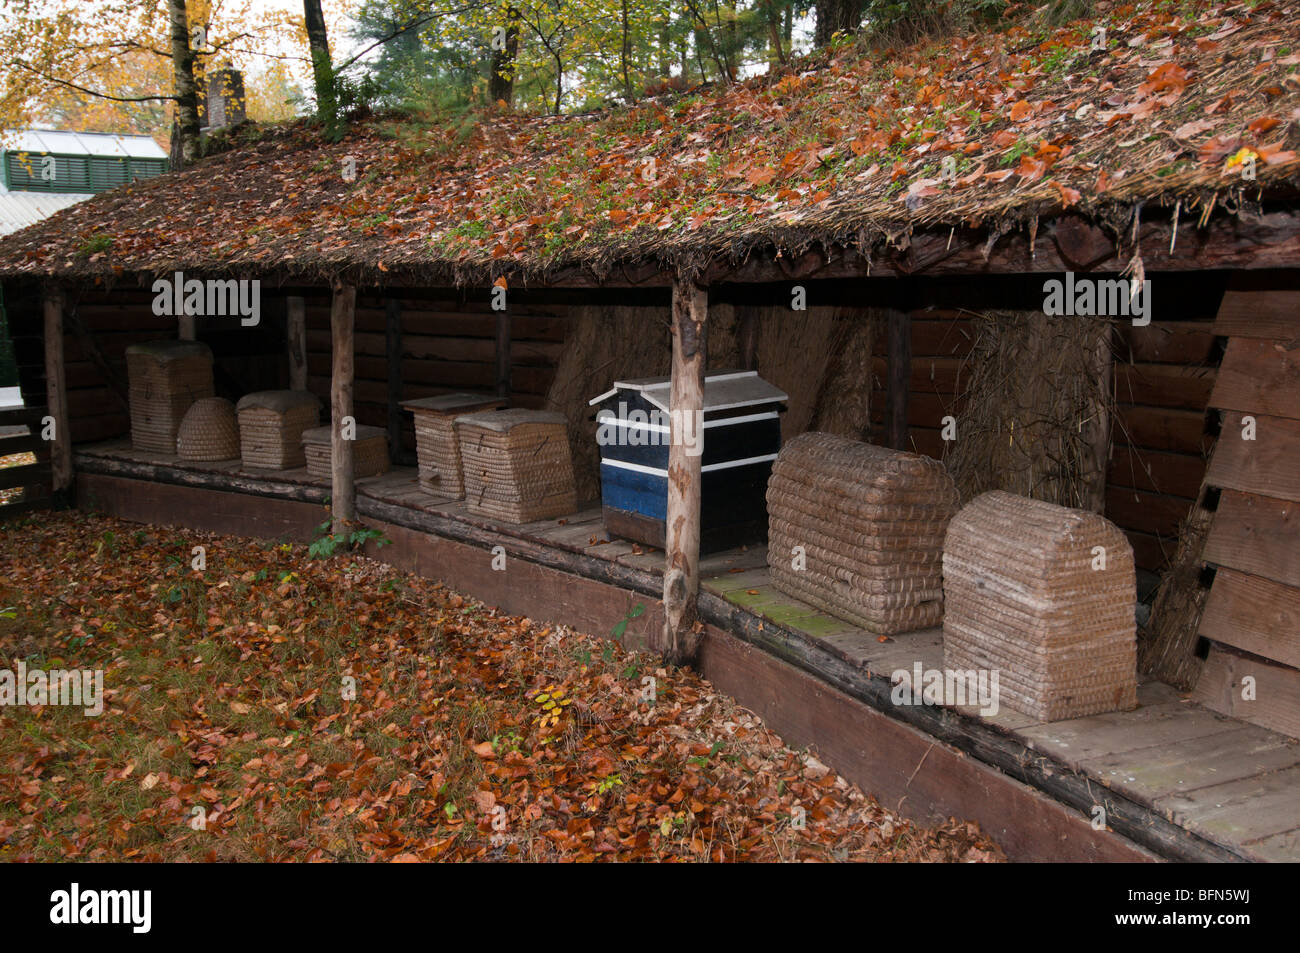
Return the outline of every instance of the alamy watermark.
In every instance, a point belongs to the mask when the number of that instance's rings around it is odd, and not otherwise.
[[[151,932],[151,891],[147,889],[119,890],[105,890],[81,889],[78,882],[72,882],[69,890],[57,890],[51,893],[50,923],[58,925],[105,924],[130,924],[134,933],[141,934]]]
[[[981,714],[987,717],[995,716],[999,712],[1000,676],[998,669],[986,670],[925,669],[918,660],[911,671],[904,669],[895,670],[891,675],[892,689],[891,700],[896,705],[955,706],[974,705],[979,707]]]
[[[675,410],[670,413],[657,408],[649,412],[639,408],[628,409],[626,402],[620,402],[617,412],[607,408],[597,413],[597,441],[599,446],[669,446],[676,440],[684,445],[688,456],[700,456],[703,450],[704,416],[702,411],[686,412]]]
[[[251,327],[260,324],[260,280],[212,279],[185,279],[183,272],[177,271],[172,278],[160,278],[154,282],[151,289],[155,296],[152,307],[155,316],[239,316],[243,327]]]
[[[37,668],[28,669],[24,661],[18,659],[15,670],[0,669],[0,707],[50,705],[81,707],[86,716],[100,716],[103,711],[103,670],[45,670]]]
[[[1049,316],[1131,317],[1133,326],[1146,326],[1151,321],[1151,280],[1141,280],[1076,278],[1073,272],[1065,272],[1064,280],[1050,279],[1043,284],[1044,299],[1043,312]]]

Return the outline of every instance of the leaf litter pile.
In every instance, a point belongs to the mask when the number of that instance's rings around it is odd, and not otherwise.
[[[664,670],[654,657],[567,629],[507,616],[441,586],[357,555],[311,560],[303,547],[160,529],[71,512],[0,526],[0,659],[9,669],[103,669],[105,702],[98,718],[66,705],[0,707],[0,858],[23,860],[736,860],[995,861],[1003,854],[974,824],[952,820],[937,829],[921,828],[889,812],[812,757],[789,750],[752,715],[688,670]],[[195,545],[205,547],[206,570],[193,569]]]

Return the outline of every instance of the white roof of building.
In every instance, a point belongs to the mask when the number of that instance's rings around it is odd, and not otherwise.
[[[36,129],[22,129],[0,132],[0,150],[79,155],[165,159],[169,156],[150,136],[78,132]]]
[[[0,184],[0,235],[7,234],[36,223],[62,209],[91,197],[90,193],[63,193],[7,192]]]

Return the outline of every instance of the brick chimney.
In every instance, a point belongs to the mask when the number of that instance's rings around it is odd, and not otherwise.
[[[242,73],[238,70],[228,66],[215,70],[208,75],[207,92],[207,129],[213,129],[234,125],[245,121],[245,90]]]

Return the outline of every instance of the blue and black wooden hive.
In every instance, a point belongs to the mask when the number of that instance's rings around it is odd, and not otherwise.
[[[788,396],[752,371],[726,370],[706,374],[702,433],[701,550],[715,551],[744,543],[760,542],[766,537],[766,489],[772,466],[781,446],[780,411]],[[669,378],[616,381],[612,389],[589,402],[599,408],[597,416],[604,525],[610,534],[660,548],[665,546],[670,429]]]

